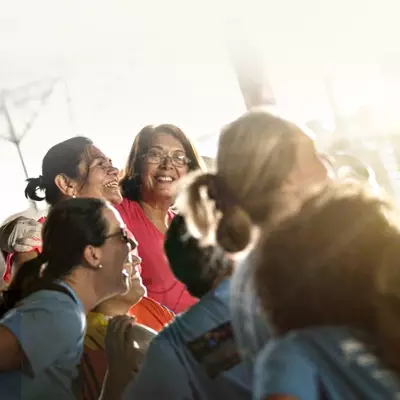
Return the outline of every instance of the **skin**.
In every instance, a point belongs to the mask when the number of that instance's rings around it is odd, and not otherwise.
[[[59,175],[55,178],[55,182],[64,198],[69,198],[74,196],[79,197],[87,197],[104,199],[114,204],[118,204],[122,202],[122,196],[118,185],[119,177],[119,170],[112,165],[112,161],[107,157],[96,147],[92,145],[88,150],[89,161],[83,159],[78,167],[81,177],[87,177],[83,184],[79,181],[83,178],[76,180],[70,179],[63,175]],[[38,256],[36,252],[17,253],[13,260],[13,276],[23,263]],[[109,187],[111,183],[113,186]]]
[[[188,172],[188,166],[178,167],[174,166],[169,159],[165,159],[159,164],[150,164],[144,159],[144,166],[141,178],[142,182],[142,186],[140,204],[146,214],[156,227],[164,234],[168,227],[168,211],[173,202],[174,196],[174,189],[176,182]],[[166,133],[161,133],[154,136],[150,146],[149,151],[153,150],[157,150],[165,154],[171,154],[176,151],[182,152],[183,155],[186,155],[182,143],[173,136]],[[172,178],[172,182],[162,182],[157,179],[162,176],[167,176]]]
[[[86,246],[83,252],[81,264],[75,267],[73,271],[63,280],[70,285],[78,297],[87,313],[99,303],[105,299],[128,291],[130,287],[130,280],[124,273],[127,269],[127,263],[131,268],[136,269],[140,262],[139,258],[132,255],[132,247],[136,244],[126,243],[121,236],[115,236],[106,240],[102,247]],[[15,369],[21,369],[23,362],[26,366],[26,357],[14,335],[4,326],[0,326],[0,371],[7,371]],[[103,211],[103,215],[108,224],[108,234],[112,234],[120,230],[126,228],[117,211],[108,205]]]

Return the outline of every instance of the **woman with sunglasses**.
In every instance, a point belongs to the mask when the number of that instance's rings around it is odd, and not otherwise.
[[[204,162],[199,156],[194,146],[183,132],[177,126],[166,124],[156,126],[148,126],[142,129],[135,139],[130,153],[121,183],[122,192],[124,199],[118,208],[125,222],[140,244],[139,253],[142,259],[142,279],[148,291],[148,296],[169,308],[176,313],[184,311],[197,301],[175,277],[170,269],[163,250],[164,238],[165,233],[174,215],[171,207],[174,201],[174,190],[176,182],[190,171],[201,169],[205,169]]]
[[[124,224],[119,214],[108,202],[94,198],[76,198],[60,202],[51,208],[42,232],[43,241],[41,253],[20,267],[7,291],[3,295],[3,308],[4,314],[0,319],[0,398],[9,400],[60,399],[68,400],[78,398],[80,391],[78,383],[78,367],[82,352],[86,325],[85,318],[86,314],[104,300],[127,291],[131,283],[130,275],[140,262],[139,258],[132,256],[131,252],[136,243],[124,239],[121,235]]]

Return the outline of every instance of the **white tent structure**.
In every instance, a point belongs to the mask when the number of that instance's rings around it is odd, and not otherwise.
[[[42,159],[49,147],[63,139],[78,134],[90,137],[112,158],[117,166],[123,167],[134,137],[144,125],[166,122],[178,125],[198,143],[201,153],[206,156],[214,156],[216,149],[216,143],[220,126],[234,118],[245,109],[237,80],[226,53],[217,18],[213,18],[206,5],[173,0],[168,2],[48,0],[1,2],[0,25],[0,89],[2,96],[0,102],[0,165],[2,177],[0,220],[29,206],[23,195],[26,176],[36,176],[40,174]]]

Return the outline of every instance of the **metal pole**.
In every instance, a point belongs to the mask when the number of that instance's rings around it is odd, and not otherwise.
[[[29,177],[27,169],[22,153],[20,145],[21,144],[21,140],[19,139],[14,126],[12,122],[12,120],[3,92],[2,97],[2,99],[4,114],[8,123],[11,136],[12,136],[11,142],[15,144],[19,157],[21,164],[23,168],[26,179],[30,178]],[[38,208],[36,203],[32,201],[31,202],[37,212]]]

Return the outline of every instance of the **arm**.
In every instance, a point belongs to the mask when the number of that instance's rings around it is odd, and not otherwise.
[[[2,372],[21,368],[22,363],[24,356],[22,349],[16,337],[7,327],[0,325],[0,372]]]

